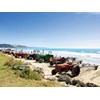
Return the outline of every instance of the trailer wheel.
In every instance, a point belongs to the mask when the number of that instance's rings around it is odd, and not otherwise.
[[[74,77],[79,75],[80,71],[80,67],[78,66],[73,66],[72,71],[72,76]]]
[[[52,70],[52,75],[55,75],[57,73],[55,69]]]

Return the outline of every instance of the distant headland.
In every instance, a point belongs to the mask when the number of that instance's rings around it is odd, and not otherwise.
[[[8,44],[4,43],[6,44],[0,44],[0,48],[26,48],[28,46],[20,45],[16,45]]]

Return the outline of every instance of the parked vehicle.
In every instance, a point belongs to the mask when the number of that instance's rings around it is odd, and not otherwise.
[[[53,58],[53,55],[47,54],[43,55],[45,54],[39,54],[38,56],[37,54],[36,61],[37,62],[41,62],[39,63],[46,62],[50,62],[50,58]]]
[[[39,54],[28,54],[30,55],[26,58],[29,60],[35,60],[36,58]]]
[[[14,50],[8,49],[4,49],[6,50],[2,50],[2,52],[9,55],[13,55],[14,57]]]
[[[71,71],[73,77],[79,75],[80,71],[80,69],[79,65],[74,65],[71,63],[65,63],[63,64],[57,64],[55,65],[55,69],[52,70],[52,75],[56,75],[54,74],[59,73]]]
[[[19,52],[15,53],[14,57],[15,55],[15,58],[26,58],[30,55],[27,53],[22,52]]]
[[[62,57],[54,57],[50,62],[50,64],[51,66],[55,64],[62,64],[66,62],[66,58]]]

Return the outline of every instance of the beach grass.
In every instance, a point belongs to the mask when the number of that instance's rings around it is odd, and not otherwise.
[[[8,67],[9,66],[4,66],[5,62],[9,60],[10,59],[12,58],[10,57],[5,55],[1,53],[0,54],[0,87],[54,87],[58,86],[57,87],[62,85],[57,82],[49,81],[43,81],[45,80],[38,81],[29,79],[25,79],[20,77],[13,73],[15,72]]]

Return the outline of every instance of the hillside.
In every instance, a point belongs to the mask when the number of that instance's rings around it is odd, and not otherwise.
[[[0,54],[0,87],[54,87],[63,86],[57,82],[49,81],[39,80],[41,81],[37,80],[25,79],[17,76],[17,75],[14,74],[14,70],[12,70],[7,66],[4,65],[6,61],[7,62],[10,58],[11,59],[12,58],[1,53]]]
[[[0,44],[0,48],[19,48],[17,47],[22,48],[27,47],[25,46],[21,45],[17,45],[7,44]]]

